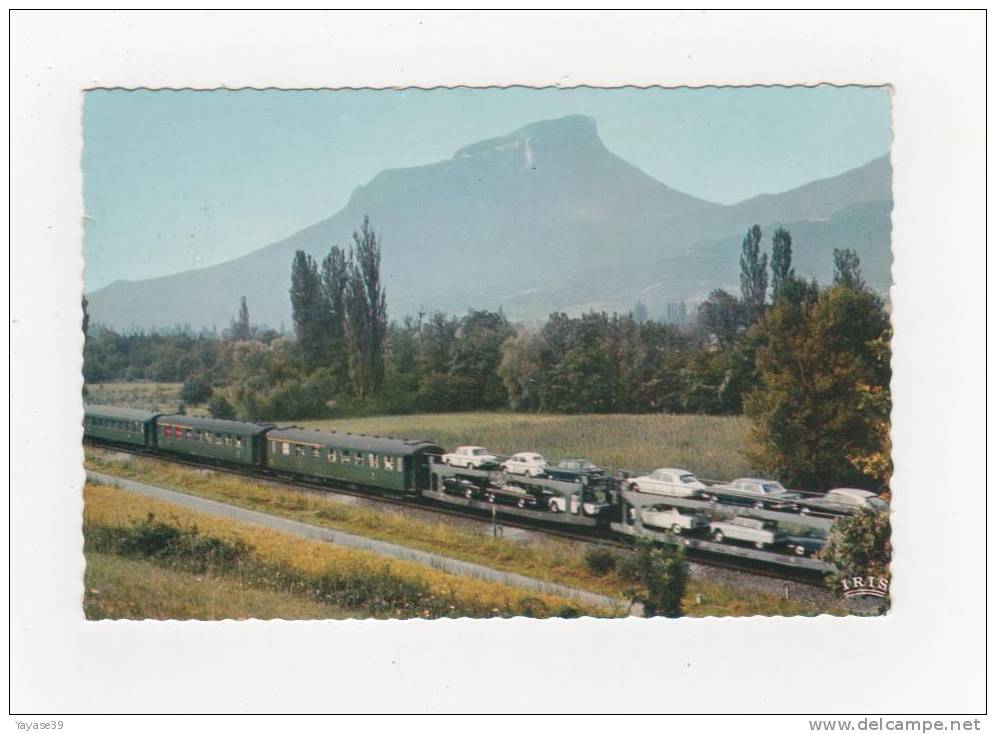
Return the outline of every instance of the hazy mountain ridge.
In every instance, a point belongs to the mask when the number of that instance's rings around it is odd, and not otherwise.
[[[116,327],[227,324],[245,293],[254,322],[290,325],[289,276],[293,252],[300,248],[321,259],[332,244],[346,244],[366,213],[383,239],[383,270],[391,318],[433,308],[458,313],[470,308],[503,308],[511,318],[544,318],[551,310],[628,309],[641,297],[651,305],[684,298],[698,300],[714,287],[736,285],[740,237],[747,226],[758,222],[766,229],[766,245],[774,224],[785,224],[793,231],[797,269],[827,282],[832,271],[832,247],[854,247],[862,257],[868,282],[883,290],[889,286],[891,193],[891,168],[887,156],[833,178],[813,182],[781,194],[764,194],[731,206],[711,203],[670,188],[606,149],[591,118],[574,116],[531,124],[510,134],[463,147],[450,159],[424,166],[386,170],[355,190],[346,206],[335,215],[264,248],[216,266],[138,282],[117,282],[88,296],[92,321]]]

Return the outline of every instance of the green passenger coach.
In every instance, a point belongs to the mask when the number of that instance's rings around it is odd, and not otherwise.
[[[273,427],[269,424],[261,424],[205,418],[182,415],[166,415],[157,420],[157,440],[159,448],[167,451],[245,465],[262,466],[265,462],[265,433]]]
[[[161,414],[135,409],[96,405],[84,405],[84,437],[151,448],[155,446],[155,420]]]
[[[269,468],[402,492],[417,492],[428,486],[428,456],[442,454],[442,449],[437,445],[424,441],[294,428],[271,430],[267,436],[267,464]]]

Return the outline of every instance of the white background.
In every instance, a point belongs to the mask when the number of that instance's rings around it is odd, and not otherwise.
[[[981,398],[985,391],[985,17],[981,12],[953,14],[729,13],[633,14],[292,14],[14,13],[12,20],[12,266],[11,709],[19,720],[83,712],[584,711],[862,713],[980,713],[985,707],[985,428]],[[82,618],[80,328],[82,250],[81,101],[86,87],[298,87],[480,85],[680,85],[820,83],[892,84],[894,96],[894,547],[894,610],[885,619],[775,618],[662,620],[157,623],[87,622]],[[274,719],[267,727],[299,726]]]

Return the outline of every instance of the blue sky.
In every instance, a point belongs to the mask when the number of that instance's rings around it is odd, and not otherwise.
[[[142,279],[219,263],[255,250],[335,213],[355,190],[383,169],[420,165],[448,158],[464,145],[504,134],[531,122],[575,113],[593,116],[605,146],[671,187],[719,203],[733,203],[761,193],[774,193],[848,170],[888,152],[891,144],[890,95],[885,89],[819,87],[815,88],[548,90],[529,89],[356,91],[143,91],[105,90],[87,92],[84,104],[85,279],[87,292],[119,279]]]

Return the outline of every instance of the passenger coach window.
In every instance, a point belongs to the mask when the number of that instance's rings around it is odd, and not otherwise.
[[[389,456],[383,456],[384,464],[384,470],[394,470],[394,461],[393,457]]]
[[[359,466],[364,466],[364,461],[362,452],[357,451],[355,455],[355,463]]]
[[[321,448],[319,447],[312,447],[311,452],[312,458],[315,459],[319,459],[321,455]]]
[[[285,455],[290,455],[290,444],[287,442],[283,442],[282,445],[282,454]]]
[[[335,449],[330,448],[328,451],[328,463],[336,463],[336,453]]]
[[[377,455],[373,453],[368,453],[368,462],[370,467],[375,468],[379,468],[379,460]]]

